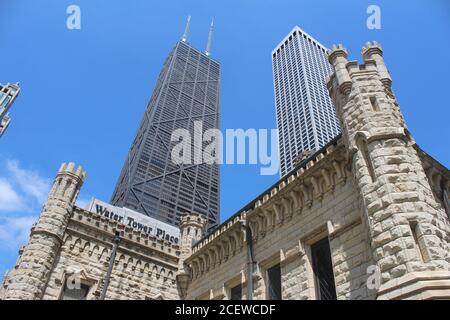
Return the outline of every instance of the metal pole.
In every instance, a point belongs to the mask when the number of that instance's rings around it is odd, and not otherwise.
[[[109,286],[110,278],[114,264],[116,254],[118,245],[120,241],[119,231],[118,233],[117,231],[113,239],[113,247],[112,252],[110,258],[108,270],[104,280],[104,284],[102,290],[100,298],[100,300],[104,300],[105,299],[108,286]]]
[[[254,259],[253,250],[252,235],[250,227],[247,225],[245,226],[246,230],[247,254],[247,300],[253,300],[253,269]]]
[[[191,16],[188,16],[186,26],[182,37],[182,41],[185,42],[186,42],[188,37],[190,25]]]
[[[211,49],[212,37],[214,29],[214,18],[213,18],[211,23],[210,28],[208,35],[208,39],[206,48],[205,53],[208,57],[210,55]]]

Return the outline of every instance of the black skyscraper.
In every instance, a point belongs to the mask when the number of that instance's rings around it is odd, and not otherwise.
[[[176,142],[171,142],[171,135],[174,129],[187,129],[194,138],[194,121],[202,121],[203,131],[219,127],[220,64],[209,57],[210,38],[206,53],[200,52],[186,42],[188,26],[182,39],[178,42],[166,60],[147,108],[127,157],[112,197],[112,204],[129,208],[171,224],[178,225],[179,216],[187,212],[196,212],[207,216],[210,228],[219,224],[219,169],[217,164],[174,164],[171,158],[171,151]]]

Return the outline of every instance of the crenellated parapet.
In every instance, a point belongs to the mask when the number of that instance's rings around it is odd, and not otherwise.
[[[70,216],[70,213],[75,203],[86,176],[86,173],[81,166],[75,167],[75,163],[63,163],[57,173],[51,190],[48,196],[48,199],[43,208],[43,210],[39,219],[32,230],[32,234],[43,233],[51,234],[61,241]]]
[[[343,130],[343,140],[348,147],[350,161],[352,153],[358,149],[357,144],[360,139],[369,142],[385,138],[396,137],[411,143],[415,143],[409,133],[395,97],[392,92],[391,87],[392,81],[383,58],[381,46],[376,42],[368,42],[362,50],[364,63],[360,64],[356,61],[347,61],[347,50],[341,45],[334,46],[329,54],[329,61],[334,66],[335,72],[327,79],[327,86],[331,97],[337,110]]]
[[[348,61],[348,52],[341,44],[337,45],[333,45],[328,57],[329,62],[334,66],[334,72],[327,81],[328,88],[330,89],[334,86],[340,92],[345,95],[349,94],[354,84],[353,77],[357,76],[363,73],[373,74],[376,73],[383,84],[385,89],[389,91],[391,90],[392,80],[383,58],[383,52],[381,46],[375,41],[371,42],[367,42],[363,48],[361,53],[365,64],[360,64],[356,61]]]
[[[362,49],[362,55],[364,60],[366,64],[373,61],[375,63],[380,79],[384,86],[387,91],[391,91],[392,80],[389,73],[387,68],[384,62],[382,49],[380,45],[375,41],[371,42],[367,42],[365,46]]]
[[[340,44],[338,45],[333,45],[332,50],[329,55],[329,60],[330,64],[334,67],[335,72],[332,78],[328,80],[328,82],[333,81],[333,85],[343,94],[348,94],[352,87],[352,81],[349,72],[347,68],[348,60],[347,61],[348,54],[347,50]]]

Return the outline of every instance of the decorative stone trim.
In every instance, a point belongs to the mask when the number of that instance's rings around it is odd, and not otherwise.
[[[394,279],[382,285],[379,290],[377,299],[381,300],[414,299],[431,299],[435,298],[444,299],[450,299],[450,272],[435,271],[433,272],[417,272],[409,273],[400,278]]]

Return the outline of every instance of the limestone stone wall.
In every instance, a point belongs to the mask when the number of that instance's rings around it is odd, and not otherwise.
[[[193,269],[193,279],[189,287],[188,298],[195,299],[228,299],[231,287],[243,283],[243,298],[246,298],[247,251],[242,226],[244,221],[252,226],[254,252],[256,264],[253,299],[267,299],[267,287],[266,270],[274,265],[280,263],[282,280],[282,299],[316,299],[314,278],[311,263],[310,245],[325,237],[329,238],[338,299],[366,299],[374,297],[374,293],[367,289],[366,280],[368,276],[367,267],[374,263],[371,254],[367,230],[362,221],[363,208],[352,177],[341,165],[342,141],[338,142],[336,147],[330,148],[322,155],[305,165],[310,171],[300,170],[292,177],[288,177],[266,195],[262,196],[262,202],[255,201],[255,207],[237,216],[194,247],[194,253],[188,260]]]
[[[194,272],[187,297],[206,299],[229,299],[229,289],[239,283],[243,284],[243,294],[245,299],[247,267],[247,253],[246,228],[250,227],[257,269],[253,273],[253,298],[267,299],[267,269],[279,263],[281,267],[282,293],[284,299],[315,299],[317,290],[311,264],[311,245],[327,236],[330,244],[337,299],[413,299],[450,298],[450,176],[448,170],[423,152],[416,144],[407,128],[398,103],[391,87],[392,81],[383,60],[381,47],[374,41],[362,48],[364,64],[347,60],[347,52],[341,45],[333,47],[328,56],[335,72],[328,78],[327,85],[341,123],[342,137],[300,164],[296,172],[291,173],[193,247],[192,254],[186,261]]]
[[[311,263],[311,256],[309,250],[309,246],[324,237],[329,237],[335,276],[337,294],[339,298],[348,297],[349,292],[362,291],[358,297],[363,298],[369,295],[365,288],[366,267],[370,262],[370,257],[364,254],[368,248],[368,240],[361,227],[358,199],[351,178],[344,186],[340,186],[332,193],[328,193],[319,201],[314,201],[311,207],[297,215],[256,242],[255,247],[255,260],[260,262],[260,276],[261,288],[266,288],[265,278],[267,269],[277,262],[281,262],[282,284],[283,299],[315,299],[315,287]],[[262,289],[254,298],[266,299],[266,291]],[[292,257],[286,256],[291,251]]]
[[[362,223],[357,222],[339,235],[333,238],[330,242],[335,275],[335,280],[338,299],[354,300],[367,299],[374,299],[376,294],[376,290],[371,290],[367,285],[368,277],[372,274],[368,267],[374,265],[371,253],[367,231],[365,227]]]
[[[203,236],[205,220],[194,212],[181,220],[181,239],[180,247],[74,206],[75,201],[85,177],[85,172],[71,164],[61,166],[40,218],[32,229],[28,244],[21,250],[15,267],[7,274],[0,290],[0,299],[60,299],[68,279],[74,279],[90,287],[87,299],[98,299],[103,288],[113,246],[113,238],[118,232],[121,240],[118,246],[106,299],[230,299],[230,288],[242,285],[242,299],[247,299],[247,283],[253,283],[253,299],[267,299],[267,269],[280,264],[282,299],[317,299],[317,285],[312,266],[311,246],[327,237],[329,244],[337,299],[450,299],[450,171],[419,149],[407,128],[391,86],[391,79],[383,60],[381,48],[377,43],[368,43],[363,49],[364,64],[347,60],[347,51],[341,46],[334,46],[328,57],[335,71],[326,82],[342,126],[342,134],[309,158],[301,161],[297,168],[208,235]],[[253,269],[248,257],[253,247]],[[252,268],[251,279],[247,275]]]
[[[140,233],[99,216],[93,213],[75,207],[64,235],[64,240],[58,253],[49,278],[41,299],[60,299],[68,279],[73,283],[78,281],[91,287],[87,299],[98,299],[103,287],[103,283],[109,264],[112,247],[112,240],[115,230],[120,230],[122,238],[118,248],[107,292],[106,299],[136,299],[179,299],[176,277],[178,267],[179,247],[163,240],[154,238],[144,233]],[[6,278],[4,284],[4,291],[8,291],[8,286],[14,285],[14,268]],[[19,295],[16,299],[23,299]]]
[[[368,227],[370,246],[375,261],[382,274],[378,297],[395,297],[389,291],[404,285],[398,298],[414,295],[417,290],[431,291],[436,290],[443,296],[450,296],[448,288],[450,284],[450,249],[449,244],[450,226],[448,216],[433,190],[433,181],[426,174],[423,161],[419,157],[416,144],[407,128],[398,103],[391,87],[392,81],[383,59],[381,47],[377,42],[369,43],[362,50],[363,64],[347,60],[347,50],[340,45],[334,46],[329,55],[329,60],[335,70],[328,80],[328,88],[342,126],[342,135],[350,166],[365,208],[363,218]],[[423,271],[431,282],[442,278],[442,273],[447,274],[445,281],[433,286],[424,284],[420,276],[411,281],[411,274]]]
[[[148,234],[141,232],[92,212],[77,208],[74,204],[81,187],[85,174],[81,167],[75,170],[74,163],[61,166],[40,217],[32,229],[28,244],[21,250],[15,266],[5,277],[0,293],[0,299],[60,299],[68,286],[84,285],[89,287],[87,299],[99,299],[103,289],[113,247],[113,239],[115,235],[121,237],[116,252],[109,284],[106,293],[106,299],[179,299],[179,294],[176,279],[180,262],[180,246]]]
[[[324,197],[323,201],[301,215],[295,217],[289,222],[257,241],[255,245],[255,259],[259,262],[257,274],[254,283],[254,299],[266,299],[266,286],[265,271],[271,266],[281,261],[282,289],[283,299],[315,299],[315,286],[311,263],[311,257],[308,251],[308,243],[314,242],[314,236],[308,239],[313,234],[319,239],[328,235],[327,229],[322,227],[330,221],[336,226],[350,224],[344,230],[335,236],[330,237],[330,244],[335,275],[338,299],[360,299],[373,298],[373,293],[369,292],[365,284],[368,276],[367,267],[373,263],[370,253],[367,235],[359,219],[358,203],[353,185],[350,180],[345,186],[336,190],[336,194]],[[246,297],[245,275],[246,265],[246,252],[244,246],[233,256],[215,268],[194,279],[189,288],[189,298],[195,299],[201,297],[209,299],[217,298],[209,292],[224,292],[220,298],[229,299],[229,289],[239,282],[232,283],[232,279],[243,279],[243,299]],[[294,257],[284,257],[289,251],[293,252]],[[302,240],[307,242],[302,244],[303,249],[298,248]],[[313,233],[319,231],[318,236]]]
[[[92,286],[88,299],[98,299],[102,288],[103,280],[107,271],[111,254],[113,230],[121,229],[122,239],[118,247],[117,253],[107,292],[106,299],[178,299],[178,292],[175,277],[177,269],[179,250],[178,246],[173,246],[169,243],[134,231],[101,218],[92,213],[77,209],[74,213],[68,227],[58,259],[45,292],[44,299],[59,299],[67,276],[74,274],[78,275],[82,281]],[[97,223],[101,227],[95,227]]]
[[[2,299],[42,299],[47,283],[59,254],[65,231],[74,204],[85,177],[85,173],[81,166],[75,169],[75,163],[63,163],[60,168],[57,174],[46,203],[43,207],[42,212],[38,220],[32,227],[28,243],[24,248],[13,271],[9,273],[4,286]]]

